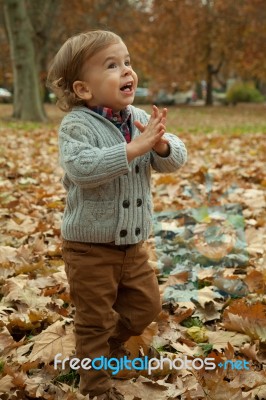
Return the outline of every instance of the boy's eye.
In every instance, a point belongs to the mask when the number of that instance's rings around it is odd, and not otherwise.
[[[114,63],[110,63],[112,64],[108,65],[108,68],[115,68],[116,66],[116,64]]]
[[[117,68],[118,64],[113,62],[114,63],[111,63],[108,65],[108,69],[112,69]],[[127,66],[131,66],[131,64],[130,60],[128,60],[124,62],[124,65]]]

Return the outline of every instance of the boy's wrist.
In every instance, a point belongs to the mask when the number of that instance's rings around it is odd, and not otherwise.
[[[165,143],[161,143],[154,146],[153,149],[159,156],[164,157],[168,157],[170,153],[170,148],[169,144]]]
[[[141,154],[138,154],[138,150],[136,144],[132,141],[126,145],[126,150],[128,163],[129,163],[135,158]]]

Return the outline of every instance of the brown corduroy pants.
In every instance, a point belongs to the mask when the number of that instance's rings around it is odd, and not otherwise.
[[[161,304],[158,285],[155,273],[148,262],[148,256],[142,242],[134,245],[118,246],[113,243],[106,244],[84,243],[63,240],[63,258],[65,262],[66,272],[70,287],[70,295],[76,309],[74,322],[76,343],[76,356],[81,360],[85,358],[93,359],[101,356],[108,357],[111,349],[125,342],[132,336],[140,335],[161,311]],[[110,375],[106,370],[85,370],[79,369],[80,379],[80,392],[84,395],[89,394],[93,396],[103,393],[112,386]]]

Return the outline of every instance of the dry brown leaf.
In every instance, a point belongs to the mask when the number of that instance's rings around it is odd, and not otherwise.
[[[245,398],[240,388],[232,388],[229,382],[224,381],[219,384],[216,386],[212,386],[210,389],[210,382],[208,382],[208,389],[205,388],[205,391],[211,399],[220,400],[230,399],[231,400],[239,400],[243,399],[247,400],[251,400],[251,397],[245,395]]]
[[[245,231],[245,236],[248,244],[247,249],[248,253],[252,256],[261,255],[263,255],[265,251],[266,242],[265,227],[265,221],[264,219],[263,227],[257,228],[257,229],[253,227],[247,228]],[[258,221],[258,218],[255,219]]]
[[[0,246],[0,264],[3,264],[8,262],[17,263],[21,263],[24,261],[18,255],[17,249],[13,247],[9,246]]]
[[[129,339],[126,343],[126,346],[130,352],[133,358],[135,357],[139,357],[139,349],[142,348],[145,356],[146,355],[147,355],[153,338],[158,332],[158,327],[157,323],[153,322],[148,326],[140,336],[134,336]]]
[[[266,305],[259,302],[253,304],[249,304],[243,299],[234,301],[224,312],[223,317],[223,327],[230,330],[234,330],[238,332],[242,332],[247,334],[251,337],[255,339],[260,339],[264,341],[266,340]]]
[[[250,337],[246,335],[234,332],[219,330],[215,332],[207,331],[206,330],[206,334],[208,337],[209,343],[213,345],[213,349],[220,351],[226,348],[228,343],[229,343],[237,349],[244,345],[243,344],[248,342],[250,341]]]
[[[261,355],[260,352],[258,344],[255,343],[252,345],[248,343],[247,343],[242,347],[240,348],[241,354],[245,355],[247,359],[254,360],[265,364],[266,362],[266,356]]]
[[[179,342],[175,342],[177,343],[171,343],[171,347],[173,347],[179,354],[180,356],[180,352],[182,355],[186,355],[190,357],[194,357],[195,354],[199,351],[199,347],[198,346],[190,347],[183,343],[183,344]]]
[[[197,305],[197,307],[194,313],[193,312],[193,317],[197,317],[203,322],[210,321],[218,319],[220,319],[220,309],[224,306],[220,303],[219,303],[213,301],[209,301],[211,302],[206,302],[205,307],[201,307],[200,305]]]
[[[26,342],[26,339],[23,338],[19,343],[18,341],[18,347],[17,347],[13,350],[9,351],[7,357],[12,357],[12,363],[13,361],[16,365],[23,364],[28,362],[28,355],[31,350],[32,346],[33,346],[32,342]]]
[[[24,389],[26,385],[27,375],[23,372],[15,372],[13,376],[13,383],[16,388],[20,389]]]
[[[223,296],[216,291],[214,286],[208,286],[198,290],[197,297],[194,299],[196,303],[198,303],[203,309],[211,303],[214,305],[217,310],[220,310],[223,306],[223,304],[216,301],[216,300],[223,299]]]
[[[228,313],[227,312],[226,321],[224,319],[223,327],[227,329],[229,329],[248,334],[251,338],[258,339],[265,341],[266,339],[266,329],[265,322],[253,321],[248,318],[239,315]]]
[[[14,388],[13,379],[13,377],[9,375],[5,375],[4,377],[0,378],[0,393],[10,393],[12,388]]]
[[[249,290],[252,294],[254,292],[260,294],[264,294],[266,291],[266,274],[264,277],[264,274],[260,271],[253,270],[249,272],[244,280],[244,281],[247,285],[249,289]]]
[[[181,336],[181,331],[180,333],[182,327],[175,322],[174,317],[170,316],[166,313],[162,312],[159,316],[158,325],[160,333],[160,337],[168,342],[174,342],[178,341]]]
[[[30,331],[35,329],[39,327],[42,320],[41,319],[33,321],[30,319],[30,315],[29,315],[31,311],[29,309],[29,314],[25,312],[15,312],[11,314],[8,318],[8,326],[12,331],[17,329],[15,328],[19,328],[22,331]]]
[[[167,184],[165,185],[174,184],[174,186],[177,182],[177,177],[173,176],[173,174],[163,174],[159,176],[158,179],[156,179],[155,183],[156,185]]]
[[[191,316],[193,314],[194,310],[190,308],[179,307],[175,310],[173,320],[177,323],[179,324],[184,320]]]
[[[40,296],[40,290],[36,287],[29,287],[29,279],[27,275],[20,275],[18,276],[7,279],[5,284],[3,287],[3,292],[5,295],[5,301],[15,302],[19,302],[25,304],[29,307],[33,308],[38,307],[45,307],[50,300],[44,296]]]
[[[9,330],[5,327],[3,327],[0,333],[0,355],[2,355],[6,353],[9,349],[9,348],[14,346],[16,343],[13,338],[10,334]]]
[[[115,382],[115,386],[125,395],[125,400],[132,400],[135,398],[142,400],[149,400],[152,398],[158,400],[164,400],[168,398],[175,398],[180,395],[186,392],[187,389],[185,387],[179,388],[174,385],[168,384],[162,380],[157,383],[146,377],[140,376],[136,381],[132,381]]]
[[[50,363],[54,358],[56,354],[61,354],[60,358],[61,360],[72,355],[75,350],[75,342],[73,330],[73,324],[68,325],[63,321],[57,321],[39,334],[32,339],[34,343],[32,351],[29,357],[29,361],[33,361],[38,359],[42,362],[46,363]]]
[[[254,371],[251,370],[247,371],[239,371],[239,372],[235,378],[230,382],[230,386],[236,388],[242,388],[246,390],[244,391],[263,385],[266,381],[266,371]]]
[[[246,205],[252,209],[257,209],[266,208],[265,193],[263,190],[255,189],[246,189],[243,194],[243,200]]]
[[[6,227],[9,232],[12,232],[12,234],[16,235],[16,231],[17,232],[21,234],[22,237],[24,234],[28,234],[33,233],[35,232],[38,225],[38,221],[25,215],[24,216],[22,220],[15,219],[11,219],[7,224]],[[17,235],[19,237],[20,235]]]
[[[51,379],[44,378],[40,376],[35,377],[27,378],[25,389],[28,395],[32,398],[43,398],[48,400],[50,399],[59,400],[63,398],[64,394],[69,391],[69,385],[64,384],[60,382],[60,385],[55,385]]]
[[[255,388],[250,391],[246,392],[251,396],[252,399],[260,400],[264,400],[266,397],[266,384],[264,384]]]
[[[222,233],[225,238],[222,243],[215,245],[211,245],[207,243],[204,234],[204,232],[200,234],[196,234],[194,238],[194,244],[197,250],[206,257],[211,260],[217,261],[222,259],[228,254],[231,252],[235,245],[236,239],[236,234],[234,230],[232,228],[232,232],[228,233]]]

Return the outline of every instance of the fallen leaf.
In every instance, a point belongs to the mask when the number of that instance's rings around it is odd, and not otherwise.
[[[32,351],[29,357],[29,361],[33,361],[40,358],[40,361],[46,363],[50,363],[54,358],[56,354],[61,354],[60,358],[61,360],[72,355],[75,350],[75,342],[73,330],[73,324],[68,325],[63,321],[56,321],[56,322],[43,331],[32,339],[34,343]]]
[[[239,349],[245,343],[250,342],[250,337],[246,335],[234,332],[218,330],[217,332],[206,331],[206,335],[208,336],[209,343],[213,345],[213,349],[220,351],[226,348],[227,347],[227,343],[230,343],[234,348]]]

